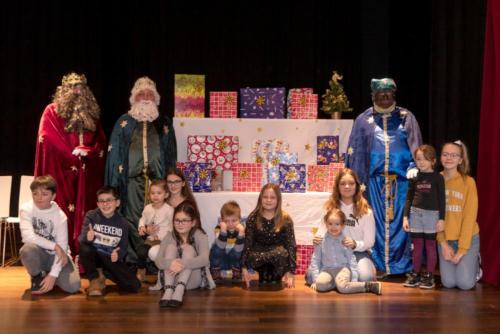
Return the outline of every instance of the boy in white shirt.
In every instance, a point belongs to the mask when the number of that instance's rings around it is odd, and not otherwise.
[[[57,183],[51,175],[36,177],[30,186],[32,193],[32,200],[20,206],[20,225],[22,240],[24,244],[20,251],[21,260],[31,277],[31,294],[43,294],[52,290],[56,284],[64,291],[74,293],[80,290],[80,277],[79,272],[71,258],[68,243],[67,217],[57,204],[53,201],[56,195]]]

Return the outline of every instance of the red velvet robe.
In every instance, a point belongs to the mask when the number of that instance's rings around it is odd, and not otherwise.
[[[68,242],[73,255],[77,255],[79,246],[77,239],[83,224],[84,216],[87,211],[96,207],[96,191],[103,185],[104,169],[106,160],[105,155],[106,139],[100,123],[96,124],[96,132],[85,131],[83,135],[83,144],[91,149],[86,157],[78,157],[72,154],[74,148],[80,145],[78,132],[68,132],[64,131],[65,120],[56,113],[56,104],[51,104],[46,107],[41,118],[39,127],[36,150],[34,175],[37,176],[50,174],[57,182],[56,202],[66,214],[68,219]]]

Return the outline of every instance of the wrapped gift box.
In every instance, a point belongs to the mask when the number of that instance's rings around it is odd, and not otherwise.
[[[186,166],[184,170],[184,175],[193,192],[211,192],[211,186],[212,170],[209,163],[186,163]]]
[[[312,245],[297,245],[296,252],[296,274],[304,274],[306,273],[311,261],[313,253],[314,253],[314,246]]]
[[[298,93],[296,92],[291,94],[291,104],[289,112],[290,118],[295,119],[317,119],[318,115],[318,95],[309,93]]]
[[[268,167],[269,157],[278,153],[288,153],[289,149],[289,143],[283,140],[279,139],[269,139],[265,140],[261,139],[258,139],[253,141],[251,153],[251,161],[253,162],[262,164],[262,185],[265,185],[268,181]]]
[[[295,93],[305,93],[312,94],[313,92],[313,88],[292,88],[288,90],[287,101],[287,118],[291,118],[291,112],[292,94]]]
[[[261,190],[262,174],[262,167],[260,163],[234,163],[232,167],[232,171],[233,191],[246,192],[258,192]]]
[[[174,93],[174,117],[182,117],[203,118],[205,113],[205,76],[203,75],[175,74]]]
[[[241,99],[240,114],[240,118],[261,118],[265,119],[270,118],[284,118],[285,92],[285,88],[243,88],[240,92]]]
[[[210,163],[211,168],[215,169],[219,166],[224,170],[231,169],[232,164],[238,161],[239,144],[239,140],[238,136],[223,136],[201,135],[199,136],[188,136],[187,155],[187,159],[189,162]]]
[[[339,136],[317,136],[317,165],[327,165],[331,163],[339,162]]]
[[[183,172],[185,170],[187,162],[181,162],[177,161],[176,163],[176,167],[179,171]]]
[[[305,164],[279,164],[280,180],[280,190],[285,193],[298,192],[306,192],[306,169]]]
[[[311,165],[307,166],[307,191],[324,192],[331,192],[333,188],[334,180],[336,175],[340,170],[344,168],[344,163],[333,163],[328,165]]]
[[[280,184],[280,172],[279,168],[280,164],[285,164],[289,165],[298,163],[298,153],[291,153],[280,152],[276,153],[270,153],[268,157],[267,180],[268,183]]]
[[[210,118],[237,118],[237,92],[210,92]]]

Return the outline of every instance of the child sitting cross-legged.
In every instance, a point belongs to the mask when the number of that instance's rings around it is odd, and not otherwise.
[[[336,288],[338,292],[348,294],[365,292],[369,292],[380,295],[382,291],[381,282],[358,282],[358,269],[356,259],[351,248],[344,246],[342,242],[345,237],[343,233],[346,219],[345,214],[339,209],[333,208],[328,211],[324,218],[327,232],[321,243],[315,246],[315,248],[310,265],[306,274],[306,281],[314,291],[324,292],[332,290]]]

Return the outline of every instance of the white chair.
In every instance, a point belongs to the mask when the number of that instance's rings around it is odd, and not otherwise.
[[[4,261],[6,248],[7,236],[8,224],[9,226],[8,220],[10,212],[10,202],[12,183],[12,176],[0,176],[0,248],[2,251],[2,266],[4,266]]]
[[[2,266],[8,265],[17,262],[18,258],[18,251],[15,226],[20,224],[20,220],[17,215],[16,217],[7,217],[4,232],[4,241],[2,249]],[[18,206],[18,213],[19,211],[19,206],[24,203],[31,199],[31,194],[30,185],[34,178],[33,176],[22,175],[20,184]],[[5,259],[6,253],[7,235],[10,246],[10,252],[11,256],[6,265]]]

